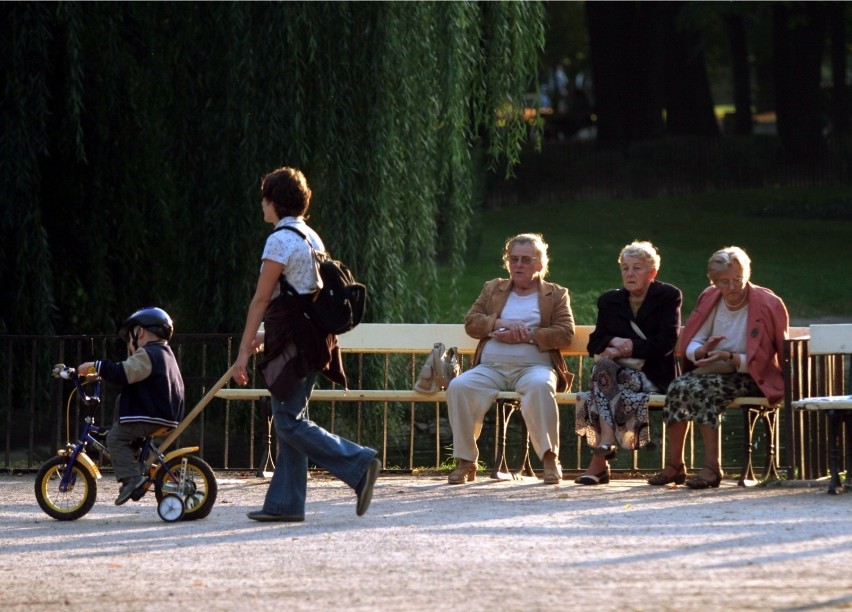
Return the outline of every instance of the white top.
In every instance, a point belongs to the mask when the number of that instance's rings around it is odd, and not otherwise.
[[[262,260],[270,260],[283,264],[283,274],[299,294],[311,294],[323,285],[312,254],[306,242],[298,234],[285,230],[272,233],[267,239],[262,256]],[[318,234],[306,224],[302,217],[285,217],[276,225],[276,229],[286,225],[294,227],[303,233],[310,241],[314,249],[318,251],[324,251],[324,245]],[[272,298],[281,293],[277,284]]]
[[[505,364],[526,365],[541,364],[551,366],[551,360],[548,352],[539,350],[536,345],[527,343],[513,344],[505,343],[493,338],[484,345],[480,363],[493,364]],[[528,328],[533,329],[541,326],[541,316],[538,291],[526,296],[519,296],[512,291],[499,318],[521,320]]]
[[[695,362],[695,351],[705,343],[710,336],[726,336],[718,345],[715,349],[740,354],[740,360],[739,372],[747,372],[746,357],[746,338],[748,318],[748,305],[737,311],[731,311],[722,298],[718,304],[713,316],[707,318],[704,323],[690,342],[686,350],[686,356],[690,361]]]

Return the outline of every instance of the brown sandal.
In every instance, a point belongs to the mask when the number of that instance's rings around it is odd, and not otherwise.
[[[458,485],[465,484],[465,482],[473,482],[476,478],[476,463],[465,460],[459,460],[458,465],[448,478],[448,484],[453,485]]]
[[[697,474],[692,477],[685,483],[688,488],[692,489],[696,489],[719,488],[722,478],[722,472],[714,467],[704,465],[704,468],[710,470],[714,475],[714,480],[709,480]]]
[[[671,464],[666,464],[666,469],[671,468],[675,471],[674,475],[667,474],[665,469],[646,480],[649,485],[658,486],[666,485],[672,483],[679,485],[685,484],[686,478],[686,474],[684,464],[682,463],[678,466]]]
[[[550,467],[545,467],[543,471],[543,483],[546,485],[557,485],[561,482],[563,475],[561,467],[558,463],[554,466]]]

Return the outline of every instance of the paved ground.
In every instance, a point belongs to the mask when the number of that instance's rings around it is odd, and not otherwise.
[[[533,480],[505,483],[482,478],[467,486],[449,487],[437,476],[381,476],[371,508],[363,518],[355,517],[355,495],[339,481],[316,475],[309,483],[307,521],[300,524],[261,524],[249,521],[244,513],[261,505],[266,481],[221,474],[219,500],[207,520],[166,524],[158,518],[153,495],[119,508],[112,504],[118,485],[106,478],[99,482],[99,501],[89,514],[76,522],[58,522],[41,513],[33,494],[34,475],[0,475],[0,606],[5,611],[69,608],[139,610],[467,610],[783,610],[852,609],[852,494],[828,496],[824,482],[812,487],[769,487],[744,490],[727,480],[719,490],[691,491],[682,487],[649,487],[640,481],[618,480],[608,486],[582,487],[566,481],[559,487],[546,487]]]

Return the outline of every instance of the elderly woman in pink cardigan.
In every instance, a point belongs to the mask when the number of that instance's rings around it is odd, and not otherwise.
[[[647,480],[650,485],[685,484],[692,489],[717,488],[723,477],[718,454],[720,425],[725,408],[736,397],[762,395],[772,402],[781,401],[784,386],[781,366],[784,342],[788,333],[788,313],[783,301],[771,291],[750,282],[750,259],[742,248],[731,246],[719,250],[709,258],[707,272],[711,285],[703,291],[679,338],[675,352],[682,361],[686,373],[673,381],[668,388],[664,413],[668,434],[668,454],[665,469]],[[703,464],[698,473],[687,481],[684,465],[684,443],[690,420],[700,427],[704,450]]]

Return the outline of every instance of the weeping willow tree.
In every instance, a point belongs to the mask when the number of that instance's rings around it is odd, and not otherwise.
[[[522,116],[522,95],[534,74],[543,39],[543,8],[538,2],[237,3],[5,3],[0,7],[3,90],[0,156],[3,238],[0,272],[4,295],[0,333],[109,333],[135,307],[157,303],[171,311],[181,331],[239,331],[257,274],[258,257],[270,228],[262,223],[258,188],[261,175],[282,164],[303,168],[315,192],[310,218],[335,256],[345,261],[370,289],[370,321],[426,321],[432,316],[439,257],[445,255],[452,271],[463,269],[465,241],[471,229],[478,150],[493,168],[512,167],[529,129]]]

